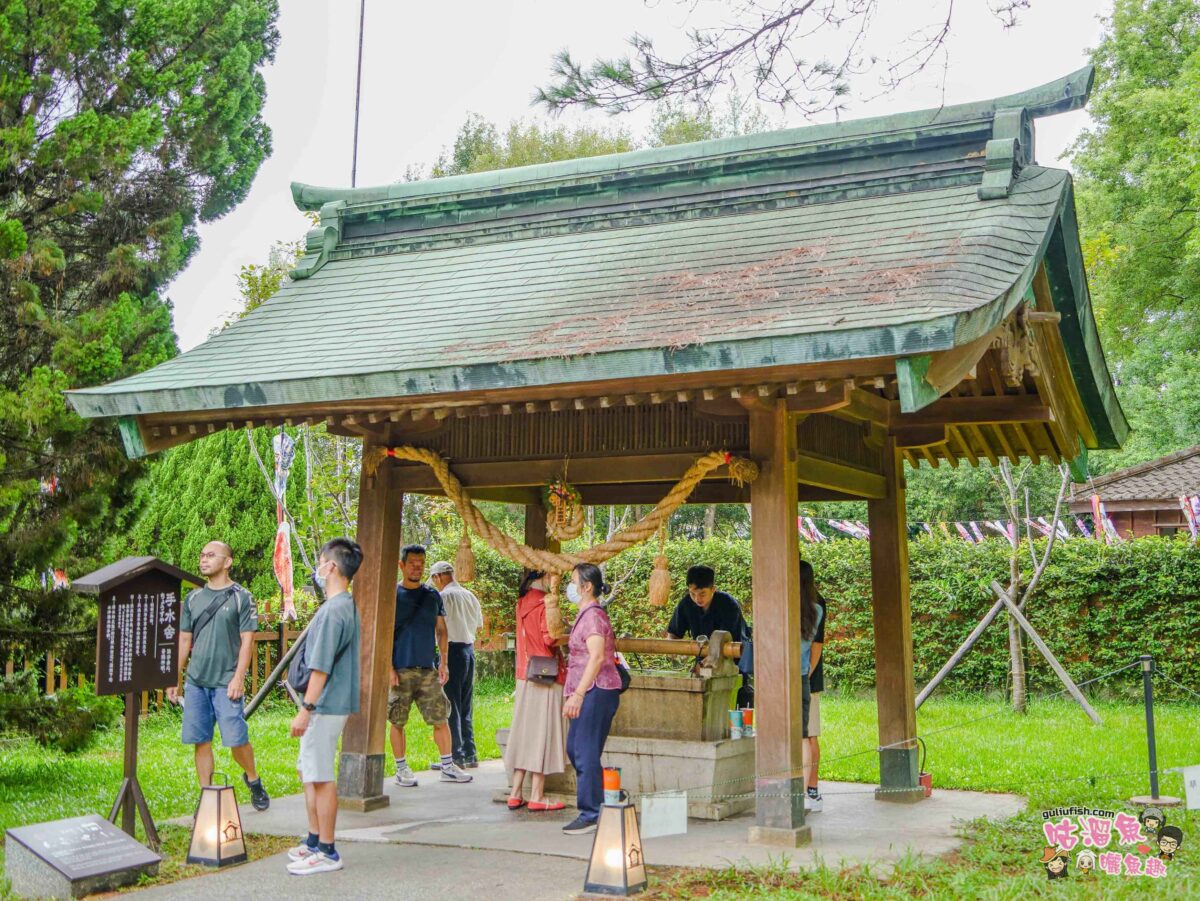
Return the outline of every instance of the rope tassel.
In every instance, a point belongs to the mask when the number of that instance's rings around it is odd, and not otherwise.
[[[648,583],[648,595],[650,605],[656,607],[667,605],[671,592],[671,579],[668,560],[665,554],[665,529],[659,529],[659,551],[654,560],[654,567]]]
[[[455,556],[455,577],[458,582],[465,583],[473,581],[476,575],[476,561],[471,543],[469,530],[464,522],[463,532]]]

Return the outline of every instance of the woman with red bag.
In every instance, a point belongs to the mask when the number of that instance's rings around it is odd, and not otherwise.
[[[529,811],[550,811],[564,809],[564,804],[545,800],[544,789],[546,776],[564,772],[566,760],[565,745],[566,726],[563,714],[563,686],[566,676],[566,667],[555,641],[548,630],[544,605],[545,591],[542,572],[529,572],[521,582],[516,616],[516,689],[512,722],[504,755],[506,766],[514,772],[508,806],[512,811],[526,805],[522,796],[525,774],[530,773],[532,783],[528,804]]]

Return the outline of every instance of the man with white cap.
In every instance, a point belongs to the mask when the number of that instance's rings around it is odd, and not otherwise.
[[[444,687],[451,706],[449,721],[451,733],[453,758],[458,765],[473,768],[478,766],[472,719],[473,688],[475,665],[474,645],[477,631],[484,626],[480,602],[474,594],[456,581],[452,564],[445,561],[437,561],[431,568],[431,581],[440,594],[445,608],[445,617],[448,633],[448,665],[449,677]]]

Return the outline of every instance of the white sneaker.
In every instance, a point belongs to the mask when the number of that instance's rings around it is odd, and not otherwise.
[[[410,767],[406,766],[401,770],[397,770],[395,781],[398,786],[405,787],[416,787],[418,783],[417,779]]]
[[[473,776],[467,774],[454,763],[444,764],[441,768],[441,782],[465,783],[473,782]]]
[[[823,797],[819,794],[814,797],[806,794],[804,800],[804,808],[806,812],[816,813],[822,811],[823,807]]]
[[[298,861],[318,852],[318,849],[310,848],[305,841],[288,851],[287,854],[291,861]]]
[[[287,871],[294,875],[310,875],[319,873],[330,872],[343,869],[344,865],[341,858],[333,859],[318,850],[318,851],[288,865]]]

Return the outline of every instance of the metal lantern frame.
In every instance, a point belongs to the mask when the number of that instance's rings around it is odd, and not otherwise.
[[[644,852],[635,807],[631,802],[614,805],[606,804],[602,805],[584,886],[585,893],[619,896],[629,896],[645,890],[647,882]]]
[[[220,774],[224,780],[223,784],[213,784],[202,786],[194,817],[192,834],[187,859],[188,864],[198,864],[219,868],[248,861],[245,838],[235,791],[224,773]],[[207,822],[215,816],[215,823]]]

